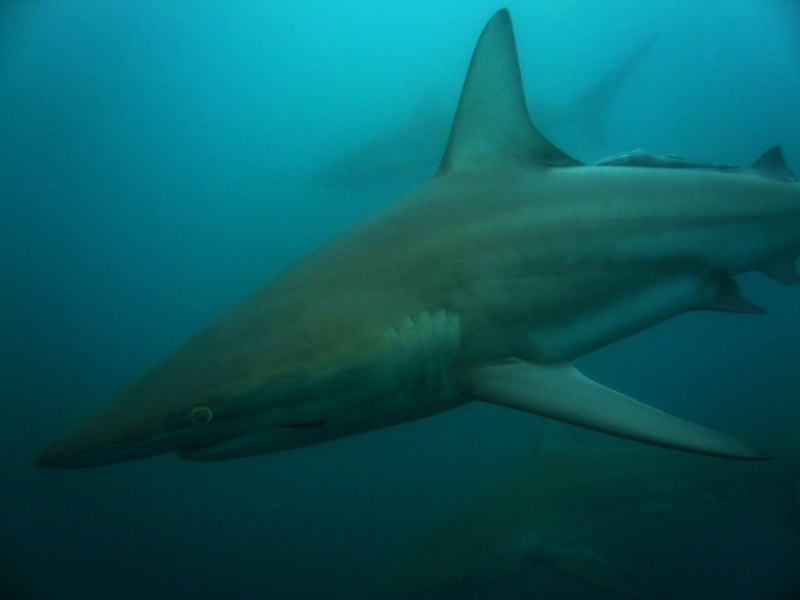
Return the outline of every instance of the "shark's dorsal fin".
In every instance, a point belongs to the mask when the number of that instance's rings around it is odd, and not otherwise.
[[[569,166],[581,164],[551,144],[532,124],[526,107],[514,35],[508,11],[504,9],[495,14],[486,26],[475,48],[465,81],[447,146],[438,173],[441,175],[459,171],[506,166]]]
[[[762,176],[781,181],[792,182],[798,182],[798,179],[788,166],[785,160],[781,146],[777,145],[766,152],[750,167],[749,171]]]

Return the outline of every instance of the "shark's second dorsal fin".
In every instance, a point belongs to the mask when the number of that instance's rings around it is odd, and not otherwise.
[[[798,182],[798,179],[788,166],[784,157],[781,146],[776,145],[762,155],[748,170],[753,173],[776,180],[790,182]]]
[[[438,173],[445,174],[459,171],[506,166],[569,166],[581,164],[554,146],[535,128],[530,119],[525,101],[515,41],[509,13],[504,9],[495,14],[486,26],[475,48],[465,81],[447,146]]]

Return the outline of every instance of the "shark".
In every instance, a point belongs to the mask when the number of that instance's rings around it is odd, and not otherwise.
[[[800,282],[793,263],[800,250],[800,191],[777,146],[749,168],[734,172],[661,166],[587,166],[555,146],[536,129],[527,111],[511,19],[506,9],[490,18],[474,50],[438,174],[400,200],[325,243],[289,267],[51,443],[35,459],[40,466],[59,468],[91,467],[166,453],[197,461],[230,459],[292,449],[419,419],[475,401],[491,403],[623,437],[685,451],[749,460],[767,459],[770,455],[749,443],[667,413],[585,377],[569,361],[683,312],[701,309],[756,314],[764,311],[743,297],[733,276],[755,269],[789,285]]]
[[[669,517],[677,499],[698,494],[720,501],[736,487],[744,487],[754,493],[765,510],[779,517],[800,535],[800,497],[797,492],[800,475],[800,444],[794,443],[777,452],[775,460],[766,462],[734,461],[667,450],[653,446],[626,444],[605,445],[580,443],[556,422],[543,425],[537,454],[464,502],[461,508],[404,551],[381,573],[379,587],[384,597],[448,594],[493,583],[539,565],[624,597],[645,600],[675,597],[672,589],[598,554],[590,545],[593,539],[624,528],[625,523],[638,517]]]
[[[325,187],[349,188],[382,184],[388,181],[421,182],[434,173],[446,144],[452,121],[452,111],[445,110],[439,101],[427,94],[401,126],[378,135],[336,157],[312,174],[313,181]],[[647,56],[656,40],[656,36],[649,36],[630,49],[619,62],[605,72],[568,104],[557,106],[542,102],[533,105],[532,113],[548,116],[545,124],[552,130],[561,130],[568,127],[575,128],[592,143],[599,146],[608,143],[603,117],[609,106],[639,65]]]

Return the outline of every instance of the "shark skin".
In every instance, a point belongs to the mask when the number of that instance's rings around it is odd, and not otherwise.
[[[38,465],[61,468],[88,467],[172,452],[189,461],[229,459],[296,448],[429,416],[477,399],[628,438],[692,452],[745,459],[766,459],[767,454],[741,441],[674,417],[585,378],[569,364],[570,360],[685,311],[701,309],[756,313],[762,310],[740,296],[733,275],[758,269],[787,284],[800,282],[792,264],[800,251],[800,191],[776,147],[750,169],[731,173],[693,169],[584,166],[548,142],[532,124],[526,108],[510,17],[504,9],[489,21],[475,48],[439,174],[403,199],[318,248],[251,295],[114,398],[59,437],[37,457]]]
[[[779,516],[800,536],[800,503],[794,489],[800,481],[800,446],[787,453],[776,453],[775,460],[767,462],[737,461],[675,452],[651,446],[637,445],[596,446],[565,442],[563,435],[557,444],[546,434],[538,454],[465,502],[461,508],[402,553],[380,576],[380,588],[383,598],[449,594],[494,583],[536,566],[544,566],[624,597],[645,600],[674,597],[671,590],[596,553],[590,546],[591,540],[611,530],[620,530],[625,522],[644,516],[666,516],[677,498],[694,493],[717,497],[735,486],[745,486],[761,500],[765,509]],[[544,428],[549,432],[564,427],[550,421]]]

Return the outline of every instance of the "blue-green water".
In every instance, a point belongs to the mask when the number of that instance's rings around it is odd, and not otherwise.
[[[436,163],[362,185],[321,185],[316,175],[367,141],[402,128],[423,103],[453,112],[474,43],[497,5],[487,2],[199,2],[7,1],[0,5],[0,383],[0,574],[6,598],[368,598],[376,570],[471,493],[532,451],[538,424],[530,415],[476,404],[424,421],[307,449],[231,462],[190,464],[168,456],[70,473],[36,468],[32,457],[51,440],[245,295],[320,242],[385,205],[432,172]],[[800,172],[800,6],[793,1],[608,2],[509,2],[533,119],[556,145],[585,162],[637,147],[707,161],[748,164],[773,145],[782,143],[789,165]],[[763,317],[699,313],[681,317],[584,358],[579,365],[590,376],[656,406],[762,444],[800,431],[800,291],[752,274],[741,281],[746,296],[769,310]],[[680,598],[794,599],[800,567],[800,536],[743,492],[723,503],[688,498],[671,523],[634,523],[616,533],[614,547],[621,561],[675,588]],[[613,598],[545,570],[532,570],[463,598]],[[651,44],[603,110],[573,101],[647,40]],[[589,136],[582,111],[596,111],[604,136]],[[559,108],[572,105],[572,119]]]

